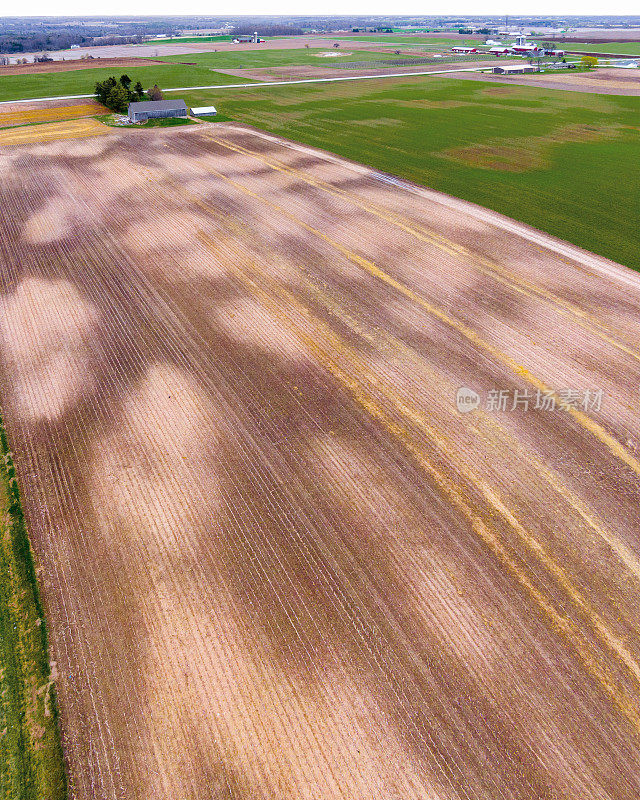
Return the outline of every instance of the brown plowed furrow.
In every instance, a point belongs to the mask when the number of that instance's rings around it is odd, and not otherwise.
[[[391,186],[365,168],[243,128],[219,124],[177,130],[115,133],[102,139],[10,148],[0,155],[1,230],[0,339],[2,401],[19,469],[47,610],[73,798],[452,798],[606,798],[632,800],[640,788],[639,483],[637,413],[639,280],[628,271],[493,214],[430,192]],[[604,389],[601,407],[459,411],[454,401],[459,386],[524,392]]]

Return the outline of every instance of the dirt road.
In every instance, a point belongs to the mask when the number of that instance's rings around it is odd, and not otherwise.
[[[73,798],[347,800],[631,800],[640,794],[640,657],[639,596],[640,464],[638,414],[640,279],[629,271],[464,202],[405,186],[357,165],[236,126],[217,124],[175,129],[119,132],[91,139],[0,149],[1,230],[0,338],[2,405],[16,455],[46,603]]]

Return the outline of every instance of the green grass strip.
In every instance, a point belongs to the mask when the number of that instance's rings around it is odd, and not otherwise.
[[[21,503],[15,467],[0,413],[0,799],[5,800],[63,800],[68,794],[59,730],[57,700],[49,662],[46,625],[40,600],[34,562]]]

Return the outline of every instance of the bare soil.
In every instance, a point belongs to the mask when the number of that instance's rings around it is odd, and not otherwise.
[[[640,278],[627,270],[484,209],[426,190],[393,185],[369,169],[238,125],[202,125],[177,129],[112,132],[111,136],[0,149],[0,288],[0,388],[43,588],[54,657],[72,799],[358,800],[634,800],[640,769],[640,438],[637,409],[640,356]],[[582,404],[587,390],[603,389],[602,401],[567,410],[535,408],[536,393],[571,389]],[[455,406],[460,386],[478,391],[482,403],[464,415]],[[509,392],[504,410],[492,410],[490,392]]]
[[[432,64],[418,64],[403,66],[383,66],[385,62],[376,62],[381,65],[377,67],[358,69],[341,69],[323,64],[304,66],[289,66],[264,68],[222,69],[216,70],[250,80],[270,81],[312,78],[342,78],[371,75],[401,74],[415,72],[423,72],[488,67],[505,62],[493,61],[454,63],[440,63],[435,59]]]
[[[157,59],[145,58],[98,58],[88,59],[71,59],[63,61],[57,60],[41,63],[19,64],[0,66],[0,76],[7,75],[32,74],[69,71],[96,68],[123,68],[164,63]]]
[[[574,73],[568,70],[562,70],[555,74],[548,74],[507,77],[489,74],[462,74],[448,76],[458,79],[467,79],[523,85],[528,85],[540,88],[553,88],[571,91],[605,94],[635,96],[640,95],[640,70],[627,70],[619,68],[598,68],[590,71]]]
[[[48,103],[37,102],[31,103],[14,103],[0,104],[0,128],[44,122],[62,121],[70,119],[109,113],[108,109],[96,101],[91,99],[71,101],[59,101]]]

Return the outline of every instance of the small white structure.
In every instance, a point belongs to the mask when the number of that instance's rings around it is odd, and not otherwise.
[[[619,68],[632,69],[636,69],[639,65],[638,61],[630,60],[620,60],[616,61],[611,61],[608,66]]]
[[[217,109],[213,106],[206,106],[204,107],[200,107],[192,108],[191,112],[193,116],[213,116],[217,114]]]

